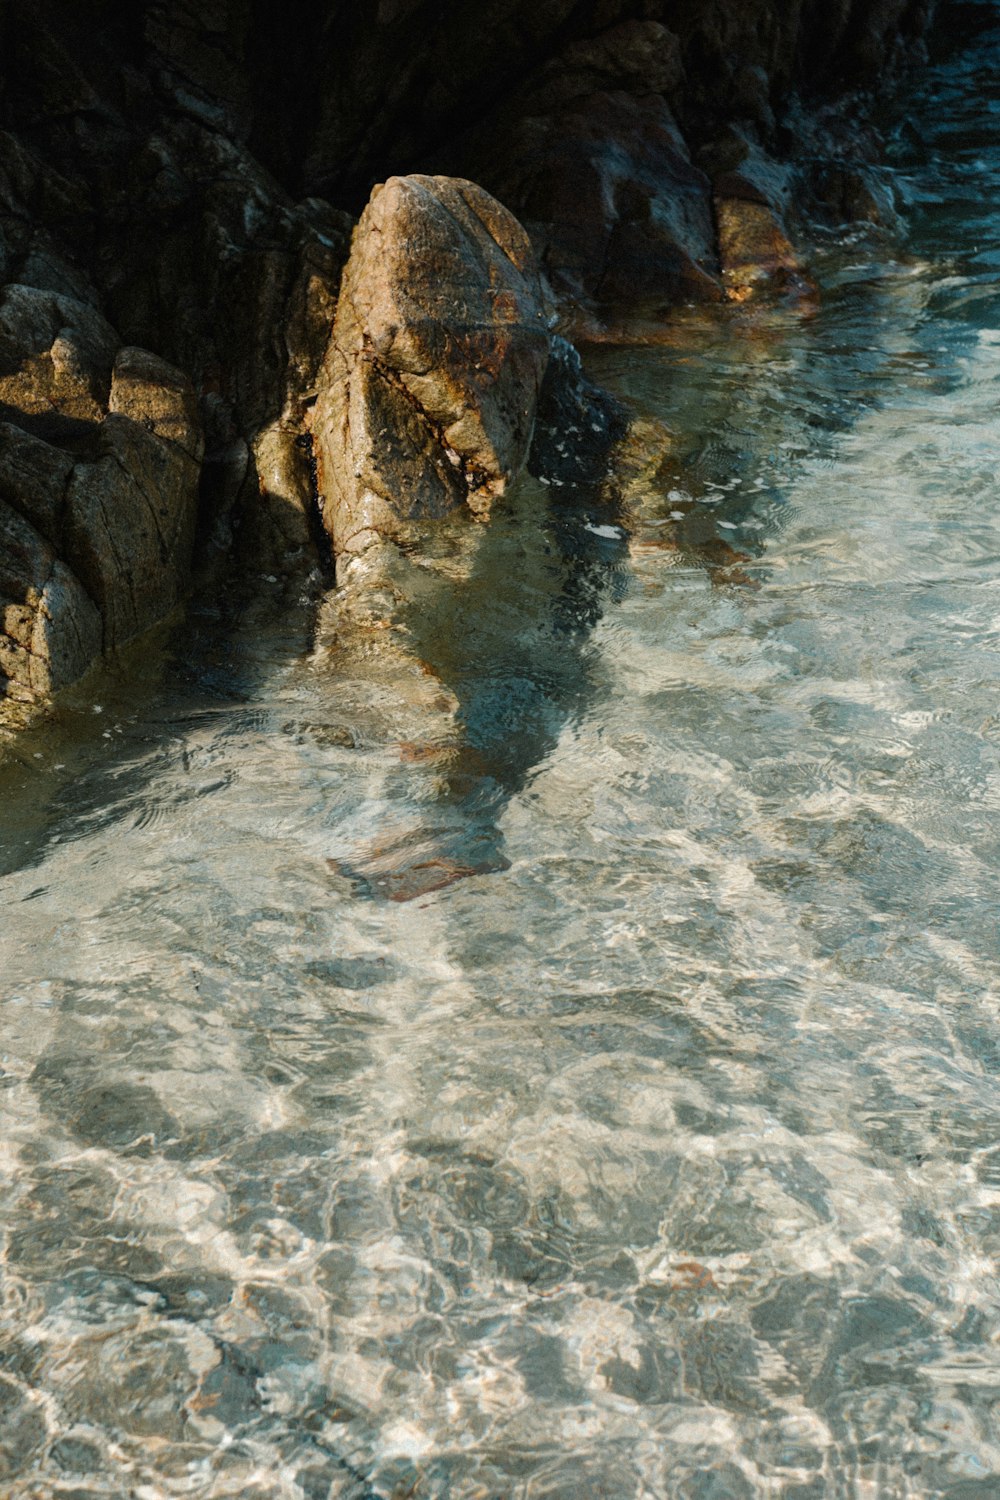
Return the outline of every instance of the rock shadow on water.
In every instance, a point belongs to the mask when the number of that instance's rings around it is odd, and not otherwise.
[[[594,489],[575,490],[565,501],[538,480],[525,476],[511,491],[486,527],[463,520],[439,523],[417,548],[385,547],[377,564],[383,588],[366,590],[365,620],[359,624],[354,600],[343,596],[331,606],[321,636],[338,678],[364,671],[398,694],[392,769],[383,790],[387,815],[382,833],[330,858],[331,869],[351,882],[358,893],[402,903],[445,888],[464,878],[509,869],[500,826],[504,809],[551,754],[567,724],[584,714],[593,696],[588,645],[590,631],[627,582],[628,530],[614,510]],[[398,802],[413,796],[425,809],[400,825],[395,814]],[[382,596],[391,618],[372,618],[373,601]]]

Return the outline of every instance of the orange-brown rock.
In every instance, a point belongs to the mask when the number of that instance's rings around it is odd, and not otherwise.
[[[762,287],[803,292],[811,288],[801,269],[797,255],[775,211],[768,203],[741,197],[718,197],[715,201],[720,259],[724,284],[730,301],[745,301]]]
[[[358,226],[342,285],[332,337],[321,374],[313,424],[324,520],[338,558],[363,551],[377,539],[402,535],[408,524],[465,509],[481,517],[526,462],[551,340],[537,270],[528,237],[513,216],[480,187],[460,179],[415,176],[392,179],[375,190]]]

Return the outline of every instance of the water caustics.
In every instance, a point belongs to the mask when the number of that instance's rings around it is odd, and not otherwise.
[[[962,7],[969,30],[923,77],[895,141],[892,175],[911,224],[905,255],[860,238],[825,247],[821,307],[687,319],[670,349],[602,352],[594,372],[678,431],[677,475],[660,498],[666,548],[653,520],[631,540],[583,509],[524,485],[498,518],[475,581],[414,619],[431,672],[408,700],[395,683],[348,684],[283,638],[196,617],[161,681],[107,683],[22,739],[2,775],[0,1131],[0,1491],[11,1500],[196,1497],[695,1500],[988,1500],[1000,1488],[1000,981],[1000,672],[1000,322],[996,205],[1000,198],[1000,34],[992,8]],[[422,840],[468,878],[399,891],[350,871]],[[462,753],[423,751],[426,699],[442,682],[459,703]]]

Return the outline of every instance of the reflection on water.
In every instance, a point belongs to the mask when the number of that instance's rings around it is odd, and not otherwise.
[[[929,78],[917,129],[901,132],[896,173],[913,225],[909,259],[886,266],[863,244],[829,249],[827,302],[813,319],[689,326],[670,350],[602,353],[600,373],[681,433],[677,470],[625,555],[569,505],[550,511],[540,546],[530,487],[510,503],[474,593],[444,595],[415,627],[436,677],[457,700],[466,778],[426,757],[427,700],[341,692],[322,657],[288,662],[288,641],[201,622],[179,665],[144,691],[110,681],[22,740],[3,773],[0,1311],[0,1492],[14,1500],[54,1497],[435,1497],[993,1500],[1000,1472],[1000,1138],[997,941],[1000,777],[997,422],[1000,370],[994,215],[1000,180],[999,39],[989,33]],[[510,867],[401,904],[369,899],[327,864],[340,849],[433,823],[492,831]],[[712,534],[745,554],[746,584],[713,582],[696,550]],[[658,519],[669,521],[680,549],[653,546]]]

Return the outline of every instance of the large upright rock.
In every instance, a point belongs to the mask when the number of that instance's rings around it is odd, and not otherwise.
[[[376,189],[358,227],[343,280],[331,341],[320,377],[314,430],[324,522],[339,557],[360,552],[380,538],[399,538],[411,522],[443,516],[466,507],[480,517],[524,465],[531,442],[537,399],[549,354],[550,337],[538,274],[528,238],[518,222],[491,196],[471,182],[440,177],[393,178]]]

